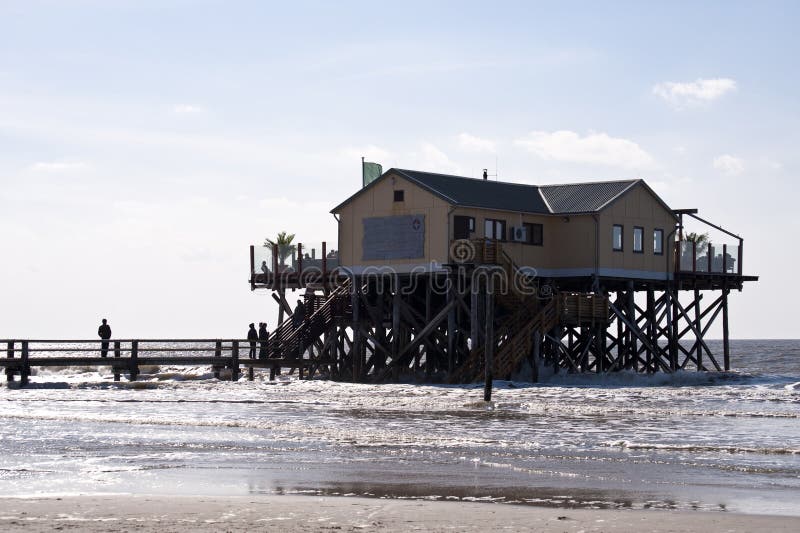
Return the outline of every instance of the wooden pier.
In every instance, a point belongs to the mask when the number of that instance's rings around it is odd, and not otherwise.
[[[4,367],[7,380],[12,383],[18,375],[21,385],[27,384],[34,368],[63,368],[81,366],[94,366],[107,369],[114,374],[114,381],[119,381],[124,374],[131,381],[135,381],[141,373],[142,368],[157,368],[162,366],[209,367],[217,379],[221,378],[223,370],[229,370],[230,381],[237,381],[245,372],[249,380],[253,380],[255,370],[269,370],[271,381],[284,368],[297,369],[300,379],[312,378],[326,362],[322,359],[309,360],[292,354],[282,357],[259,357],[262,342],[257,342],[254,348],[252,341],[229,339],[111,339],[105,348],[101,340],[28,340],[6,339],[0,340],[0,344],[5,350],[5,357],[0,357],[0,367]],[[255,359],[249,357],[251,348],[257,351]]]

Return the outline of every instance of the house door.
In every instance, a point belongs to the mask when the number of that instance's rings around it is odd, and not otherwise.
[[[474,218],[466,216],[454,216],[454,230],[453,239],[469,239],[471,231],[474,231]]]

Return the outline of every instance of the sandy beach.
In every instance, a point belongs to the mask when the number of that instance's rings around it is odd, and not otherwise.
[[[645,531],[660,532],[694,531],[745,532],[753,531],[792,532],[799,530],[800,519],[793,517],[754,515],[718,512],[613,510],[568,509],[482,503],[332,497],[290,496],[230,497],[119,495],[88,496],[0,498],[0,528],[4,531],[51,531],[55,530],[160,532],[171,531],[240,531],[269,530],[294,532],[317,531],[495,531],[499,530],[571,532],[588,531],[639,532]]]

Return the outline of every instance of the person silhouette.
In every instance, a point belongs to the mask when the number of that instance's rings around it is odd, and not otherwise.
[[[107,357],[108,350],[109,344],[108,339],[111,339],[112,332],[110,327],[107,322],[107,319],[103,318],[101,324],[98,329],[98,336],[102,339],[101,344],[101,357]]]
[[[249,356],[250,359],[255,359],[256,355],[256,342],[254,342],[258,340],[258,334],[255,327],[254,323],[249,323],[249,330],[247,336],[248,341],[250,341],[250,345]]]
[[[268,323],[264,322],[259,325],[258,337],[260,341],[259,359],[266,359],[268,355],[268,345],[269,333],[267,329],[267,324]]]

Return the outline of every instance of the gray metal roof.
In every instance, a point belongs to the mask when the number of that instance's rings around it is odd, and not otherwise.
[[[536,186],[521,184],[501,182],[400,169],[392,169],[401,175],[455,205],[534,213],[550,213]]]
[[[379,178],[357,192],[331,211],[336,212],[354,198],[390,174],[398,175],[418,185],[452,205],[539,214],[562,214],[591,213],[599,211],[618,198],[637,183],[645,184],[641,179],[538,186],[534,185],[494,181],[403,169],[392,168],[388,170]],[[648,187],[651,193],[669,210],[670,208]]]
[[[594,182],[587,183],[539,186],[539,190],[554,214],[597,212],[625,192],[640,180],[628,180],[624,181]]]

